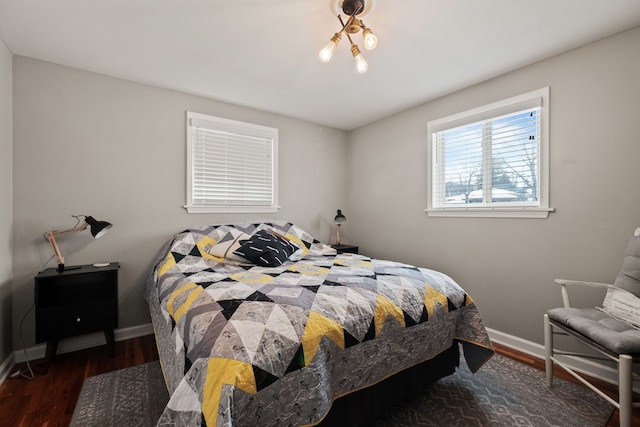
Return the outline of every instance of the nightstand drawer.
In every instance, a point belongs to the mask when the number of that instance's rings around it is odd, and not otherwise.
[[[114,308],[116,304],[115,300],[111,299],[95,301],[89,303],[68,305],[60,305],[55,307],[41,308],[38,313],[38,325],[36,337],[37,342],[47,341],[53,338],[63,338],[90,333],[107,329],[113,329],[117,327],[117,312]]]

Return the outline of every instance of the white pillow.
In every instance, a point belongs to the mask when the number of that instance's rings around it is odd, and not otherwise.
[[[602,311],[603,311],[613,317],[630,323],[638,329],[640,326],[640,299],[632,293],[615,286],[609,286],[603,304]]]
[[[237,229],[231,229],[208,250],[208,253],[214,256],[242,262],[248,262],[245,258],[239,255],[234,254],[234,251],[240,248],[242,241],[247,240],[251,237],[247,234]]]

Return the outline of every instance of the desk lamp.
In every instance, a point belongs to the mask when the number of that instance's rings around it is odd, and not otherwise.
[[[71,270],[80,268],[79,266],[69,267],[65,267],[64,262],[64,258],[61,253],[56,241],[56,237],[62,235],[84,230],[88,227],[90,227],[90,231],[93,237],[97,239],[101,237],[112,227],[111,223],[104,221],[99,221],[91,216],[83,215],[71,215],[78,221],[75,227],[67,230],[59,231],[57,230],[46,232],[45,237],[51,245],[58,263],[57,271]],[[80,225],[81,217],[84,217],[84,222]]]
[[[342,223],[346,222],[346,217],[341,213],[343,212],[339,209],[338,208],[337,213],[337,214],[334,219],[334,223],[338,224],[337,225],[337,230],[336,243],[337,245],[341,245],[340,234],[340,227]]]

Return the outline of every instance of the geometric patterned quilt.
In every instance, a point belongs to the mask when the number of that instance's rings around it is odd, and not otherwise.
[[[432,270],[355,254],[336,255],[333,249],[321,243],[293,224],[277,221],[265,223],[243,223],[197,227],[178,234],[160,255],[146,294],[156,331],[163,369],[171,398],[157,425],[237,426],[242,425],[313,425],[321,421],[336,398],[376,383],[395,373],[433,357],[457,342],[462,343],[467,364],[474,373],[494,352],[473,299],[448,276]],[[249,234],[261,229],[273,229],[297,245],[300,249],[280,267],[264,267],[212,256],[208,249],[233,228]]]

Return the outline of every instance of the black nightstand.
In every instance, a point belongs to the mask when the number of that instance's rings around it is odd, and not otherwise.
[[[47,341],[45,365],[45,372],[51,360],[55,357],[59,339],[104,330],[108,348],[113,355],[114,343],[114,330],[118,325],[118,275],[119,263],[114,262],[104,267],[95,267],[91,265],[83,265],[76,269],[71,269],[60,272],[53,268],[42,271],[35,278],[35,291],[36,343]]]
[[[336,249],[338,254],[347,253],[349,253],[358,254],[359,248],[358,246],[343,244],[335,244],[330,246],[335,249]]]

